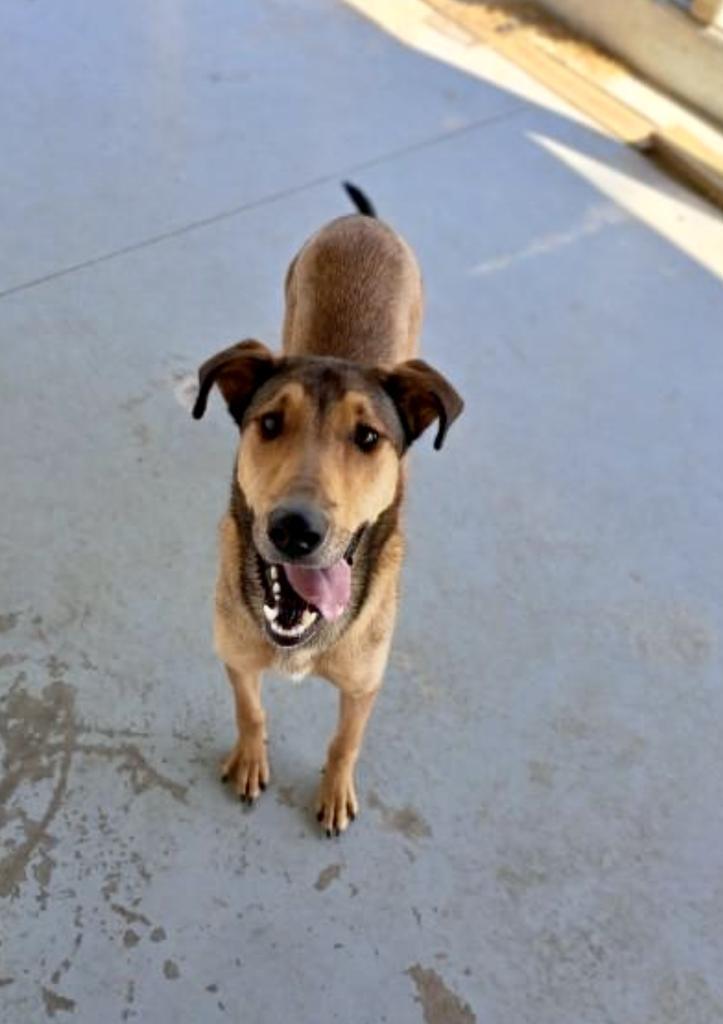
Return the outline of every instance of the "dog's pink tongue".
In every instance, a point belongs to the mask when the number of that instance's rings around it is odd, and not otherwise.
[[[330,567],[322,569],[314,569],[292,564],[283,564],[288,582],[297,593],[309,603],[314,605],[326,620],[333,621],[341,616],[349,603],[351,588],[351,569],[346,560],[342,559]]]

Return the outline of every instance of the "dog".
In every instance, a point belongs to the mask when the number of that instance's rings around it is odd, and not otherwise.
[[[258,340],[245,340],[212,356],[200,368],[193,417],[202,418],[211,388],[216,384],[240,433],[229,508],[219,527],[220,565],[215,597],[214,642],[234,690],[238,740],[220,769],[223,782],[231,780],[240,799],[252,804],[269,783],[265,714],[261,700],[261,673],[270,668],[299,679],[310,672],[328,679],[340,692],[338,727],[329,747],[317,801],[317,819],[328,836],[341,834],[360,810],[353,776],[367,722],[381,686],[393,633],[404,544],[400,519],[404,492],[406,451],[428,426],[437,423],[435,448],[441,448],[448,429],[464,408],[459,394],[440,373],[416,357],[423,310],[423,286],[418,263],[409,245],[378,217],[369,199],[355,185],[343,184],[358,213],[334,219],[314,234],[295,256],[286,274],[282,356],[276,356]]]

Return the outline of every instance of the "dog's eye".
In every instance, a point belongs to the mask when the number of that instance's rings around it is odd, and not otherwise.
[[[373,428],[364,424],[358,424],[355,430],[354,437],[354,442],[359,449],[364,452],[371,452],[377,445],[379,441],[379,433]]]
[[[283,427],[283,415],[279,412],[271,412],[263,415],[259,421],[260,432],[264,440],[272,440],[280,435]]]

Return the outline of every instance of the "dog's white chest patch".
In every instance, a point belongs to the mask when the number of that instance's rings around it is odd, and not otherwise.
[[[312,659],[306,654],[289,654],[278,659],[276,666],[275,666],[278,671],[294,683],[298,683],[311,673],[312,669]]]

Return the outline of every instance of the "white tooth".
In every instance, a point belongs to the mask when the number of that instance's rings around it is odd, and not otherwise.
[[[263,608],[264,614],[267,620],[272,624],[278,615],[278,608],[275,607],[273,608],[265,604],[264,604]]]
[[[317,613],[309,609],[305,609],[302,615],[301,621],[301,625],[304,630],[308,629],[317,619]]]
[[[285,637],[297,637],[302,635],[305,631],[303,624],[288,628],[283,627],[280,625],[273,622],[271,624],[273,630],[277,635]]]
[[[281,591],[281,587],[279,583],[275,582],[272,586],[272,591],[274,595],[274,596],[278,597],[280,595]]]
[[[277,566],[271,565],[269,569],[269,575],[272,580],[276,580],[278,576],[278,571]]]

